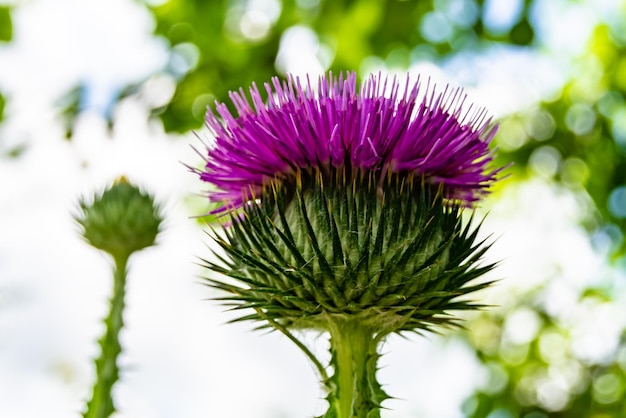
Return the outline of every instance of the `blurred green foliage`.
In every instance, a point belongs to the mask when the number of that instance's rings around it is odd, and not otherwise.
[[[13,34],[13,29],[10,11],[12,10],[7,6],[0,6],[0,42],[6,42],[11,41]]]
[[[225,101],[228,92],[250,84],[267,80],[283,70],[276,62],[287,31],[294,28],[307,28],[315,34],[320,45],[318,58],[332,70],[359,70],[366,59],[376,58],[391,67],[401,68],[426,57],[432,59],[461,51],[478,50],[490,42],[505,42],[515,45],[528,45],[534,40],[534,31],[528,20],[530,1],[523,2],[517,19],[508,30],[490,31],[483,21],[485,1],[464,0],[436,1],[360,0],[270,0],[264,1],[222,0],[210,1],[170,1],[152,8],[157,23],[155,33],[167,40],[171,48],[172,56],[166,71],[177,80],[176,92],[171,102],[163,109],[157,110],[166,130],[183,132],[201,126],[205,107],[216,99]]]
[[[6,101],[3,95],[0,92],[0,121],[1,123],[4,118],[4,110],[6,102]]]
[[[0,6],[0,42],[6,42],[11,41],[13,33],[12,22],[10,12],[10,8],[6,6]],[[4,111],[6,102],[6,98],[5,98],[0,91],[0,123],[4,120]]]
[[[518,174],[544,176],[574,190],[584,190],[594,201],[597,211],[586,225],[595,238],[601,250],[607,251],[614,257],[623,256],[626,251],[626,242],[623,235],[626,230],[626,39],[620,39],[615,31],[606,25],[599,25],[596,29],[586,54],[578,59],[572,80],[565,84],[557,98],[539,104],[525,113],[511,116],[503,121],[499,138],[500,158],[506,161],[515,161]]]

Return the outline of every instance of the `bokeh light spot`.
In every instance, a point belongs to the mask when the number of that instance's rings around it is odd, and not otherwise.
[[[529,165],[532,171],[544,178],[550,179],[555,175],[558,169],[561,158],[560,152],[555,148],[551,146],[543,146],[533,151],[529,159]]]
[[[607,118],[613,118],[616,111],[620,109],[624,109],[624,99],[621,93],[617,91],[609,91],[603,95],[597,104],[598,111]]]
[[[489,418],[515,418],[515,415],[510,411],[506,409],[497,409],[493,411],[486,417]]]
[[[622,152],[626,154],[626,106],[620,106],[613,114],[611,126],[611,132],[614,139],[618,147]]]
[[[617,362],[622,370],[622,371],[626,372],[626,345],[625,345],[623,346],[622,346],[618,353],[617,358]]]
[[[256,41],[265,38],[269,32],[271,27],[271,22],[267,15],[257,10],[250,10],[243,15],[239,23],[239,28],[243,36],[250,40]]]
[[[470,336],[473,345],[479,348],[480,350],[493,355],[497,350],[501,331],[499,327],[492,321],[486,318],[480,318],[475,320],[472,326]]]
[[[436,11],[427,13],[423,16],[420,27],[420,32],[425,39],[433,43],[443,43],[448,41],[452,38],[453,32],[453,28],[444,13]]]
[[[487,369],[487,378],[485,383],[482,387],[482,391],[486,393],[492,394],[496,394],[501,392],[506,386],[508,382],[508,375],[505,369],[498,363],[493,362],[486,365]]]
[[[596,119],[595,113],[588,104],[576,103],[569,108],[565,117],[565,122],[569,130],[578,135],[584,135],[590,132],[594,126]]]
[[[528,141],[528,136],[523,122],[516,118],[506,118],[500,126],[498,134],[496,138],[498,145],[503,151],[508,152],[515,151],[524,145]]]
[[[193,26],[187,22],[180,22],[175,24],[169,29],[168,34],[168,38],[172,44],[176,44],[184,42],[193,42],[195,38],[195,34],[196,32]]]
[[[172,76],[165,74],[156,74],[148,79],[141,87],[141,96],[147,105],[151,108],[157,108],[165,106],[171,101],[176,89],[176,83]]]
[[[194,100],[192,104],[192,112],[195,118],[200,119],[198,120],[203,120],[205,115],[207,111],[207,106],[211,105],[216,99],[215,95],[209,94],[204,94],[197,96]]]
[[[486,0],[483,11],[483,23],[488,31],[495,35],[501,35],[509,31],[514,24],[518,21],[521,16],[523,5],[523,0]]]
[[[613,373],[606,373],[593,380],[593,396],[596,401],[602,404],[609,404],[617,401],[621,398],[624,388],[621,379]]]
[[[173,46],[169,64],[169,69],[177,76],[182,76],[196,68],[200,59],[200,52],[197,46],[192,43],[181,43]]]
[[[400,47],[392,49],[385,60],[388,68],[392,69],[396,68],[402,70],[400,69],[408,68],[410,64],[410,51],[406,48]]]
[[[536,312],[527,308],[521,308],[512,312],[507,316],[504,328],[504,335],[507,339],[516,344],[525,344],[534,339],[541,325],[541,320]]]
[[[320,0],[296,0],[296,3],[299,8],[306,9],[313,9],[319,6],[320,2]]]
[[[626,186],[621,186],[614,189],[611,193],[609,197],[608,203],[608,207],[611,214],[617,218],[622,219],[626,218]]]
[[[539,349],[541,357],[547,363],[559,361],[563,358],[566,352],[567,345],[567,341],[563,335],[555,331],[545,331],[541,336],[539,342]]]
[[[529,376],[525,376],[518,380],[517,384],[514,390],[514,395],[517,401],[522,405],[528,406],[537,404],[536,387],[536,378]]]
[[[547,418],[549,417],[545,414],[541,412],[537,411],[533,411],[523,416],[525,417],[522,418]]]
[[[300,75],[309,74],[312,79],[322,74],[325,69],[323,64],[319,57],[320,51],[320,42],[316,32],[309,27],[304,25],[295,25],[284,31],[281,37],[280,46],[276,60],[276,68],[282,73],[292,73],[295,75]],[[322,55],[325,62],[329,62],[328,55],[330,52],[328,49],[324,49]]]
[[[500,351],[500,355],[503,361],[510,365],[514,366],[518,366],[522,364],[527,361],[529,350],[529,345],[525,344],[503,344]]]
[[[570,157],[562,162],[560,169],[560,175],[563,182],[570,187],[581,187],[586,183],[590,175],[590,171],[586,163],[582,159],[574,157]]]
[[[531,112],[527,120],[526,129],[529,136],[538,141],[543,141],[552,137],[555,131],[556,125],[554,119],[550,113],[542,109],[538,109],[532,112]]]
[[[624,237],[621,228],[614,224],[606,224],[594,232],[591,238],[592,245],[598,252],[606,254],[606,253],[610,253],[621,245]]]
[[[454,24],[460,27],[468,27],[474,24],[477,19],[479,10],[474,0],[448,0],[446,1],[437,1],[435,6],[437,9],[440,3],[443,11]]]
[[[540,381],[537,386],[537,390],[538,400],[541,406],[550,411],[558,411],[564,409],[569,400],[569,393],[566,388],[564,382],[555,379],[545,378]]]

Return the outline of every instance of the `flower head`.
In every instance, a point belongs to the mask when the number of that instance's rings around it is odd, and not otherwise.
[[[488,145],[495,132],[484,110],[465,109],[462,91],[446,89],[438,94],[433,85],[372,76],[357,89],[355,73],[320,78],[315,90],[309,81],[290,76],[284,81],[264,85],[268,95],[265,102],[256,86],[250,88],[251,103],[242,90],[230,95],[239,116],[233,116],[225,105],[217,103],[217,115],[210,109],[206,120],[216,139],[208,150],[205,169],[198,172],[201,179],[216,186],[211,198],[224,204],[219,210],[231,219],[223,234],[212,234],[216,244],[224,251],[215,253],[216,261],[205,260],[207,268],[235,280],[207,279],[210,285],[227,293],[219,299],[238,309],[250,310],[241,320],[260,320],[284,333],[301,347],[317,366],[328,393],[329,410],[323,417],[380,417],[381,402],[388,398],[376,378],[379,343],[389,334],[425,330],[456,323],[448,311],[478,308],[465,296],[487,286],[489,282],[472,283],[495,266],[481,261],[489,245],[477,238],[478,230],[462,220],[461,211],[484,195],[499,171],[486,169],[492,158]],[[318,359],[288,330],[313,329],[329,333],[332,377]]]
[[[463,108],[464,97],[459,89],[438,93],[429,85],[372,76],[357,89],[355,73],[345,76],[320,78],[315,92],[308,78],[305,85],[297,76],[267,84],[267,103],[254,85],[251,90],[252,105],[241,90],[230,95],[239,115],[235,118],[223,103],[216,106],[223,123],[211,109],[206,119],[216,138],[208,152],[205,170],[199,172],[201,179],[217,186],[210,198],[224,203],[219,210],[232,217],[224,238],[214,237],[229,257],[220,264],[207,262],[208,268],[237,279],[243,286],[209,279],[212,285],[232,294],[227,299],[242,307],[255,307],[257,319],[276,320],[287,326],[325,328],[338,317],[355,317],[381,334],[451,323],[446,311],[477,306],[457,298],[487,285],[467,285],[494,266],[478,267],[487,246],[474,242],[478,232],[461,222],[460,211],[484,194],[499,170],[486,170],[492,156],[488,148],[495,131],[483,110],[472,112]]]
[[[483,109],[464,108],[465,96],[461,90],[445,88],[441,93],[429,82],[424,86],[419,77],[414,83],[407,77],[405,81],[372,75],[358,88],[355,73],[345,75],[321,77],[315,90],[310,80],[291,76],[281,83],[277,77],[265,85],[268,100],[264,102],[256,84],[250,89],[251,103],[242,89],[230,96],[239,116],[233,116],[225,104],[217,103],[217,112],[224,122],[210,109],[205,118],[216,139],[208,154],[205,170],[200,173],[201,179],[218,187],[210,198],[235,207],[255,196],[271,181],[293,182],[298,171],[320,170],[327,173],[329,169],[342,167],[349,171],[374,172],[380,178],[393,173],[416,175],[431,184],[442,185],[446,197],[469,204],[480,198],[495,179],[497,172],[485,169],[492,159],[488,144],[496,132]]]

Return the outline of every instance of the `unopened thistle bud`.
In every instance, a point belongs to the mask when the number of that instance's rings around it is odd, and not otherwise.
[[[159,230],[162,219],[159,207],[155,203],[153,197],[128,182],[125,177],[121,177],[110,187],[100,194],[94,194],[92,202],[82,200],[80,204],[81,213],[76,216],[76,220],[83,229],[83,235],[89,244],[110,254],[114,257],[128,257],[132,253],[153,245]]]
[[[159,206],[155,204],[153,197],[128,182],[126,178],[122,177],[101,194],[95,194],[92,202],[80,201],[80,214],[74,217],[83,230],[83,235],[89,244],[110,254],[114,260],[113,281],[113,292],[111,297],[109,313],[104,321],[106,329],[99,342],[101,350],[100,356],[95,359],[96,377],[91,397],[83,414],[83,418],[107,418],[115,412],[115,406],[111,395],[113,387],[119,376],[117,359],[122,350],[119,337],[124,322],[123,317],[125,302],[125,291],[128,261],[131,254],[147,247],[154,245],[162,220]]]

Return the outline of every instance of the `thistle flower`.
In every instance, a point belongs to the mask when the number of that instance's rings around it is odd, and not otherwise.
[[[239,116],[233,116],[223,102],[216,105],[218,116],[210,109],[205,119],[216,139],[208,148],[205,169],[196,171],[200,178],[214,186],[210,199],[222,203],[216,211],[229,219],[224,236],[213,236],[226,255],[216,262],[205,260],[207,268],[235,279],[237,283],[208,278],[209,284],[228,293],[222,300],[238,309],[252,308],[253,312],[241,320],[260,320],[282,332],[299,345],[317,366],[328,393],[329,410],[324,417],[379,417],[380,403],[387,397],[376,380],[377,345],[388,335],[395,332],[430,330],[435,326],[456,324],[448,311],[479,307],[460,297],[485,287],[488,283],[467,284],[494,267],[479,263],[488,246],[476,241],[477,231],[461,221],[462,207],[470,207],[484,195],[500,171],[487,168],[493,157],[488,146],[496,131],[483,109],[464,108],[465,95],[458,89],[437,90],[433,84],[371,76],[358,88],[355,73],[320,78],[315,90],[310,82],[289,75],[284,83],[275,78],[265,86],[266,102],[255,85],[250,90],[251,103],[242,89],[230,96]],[[289,331],[295,329],[314,329],[330,333],[332,377],[316,358]]]

